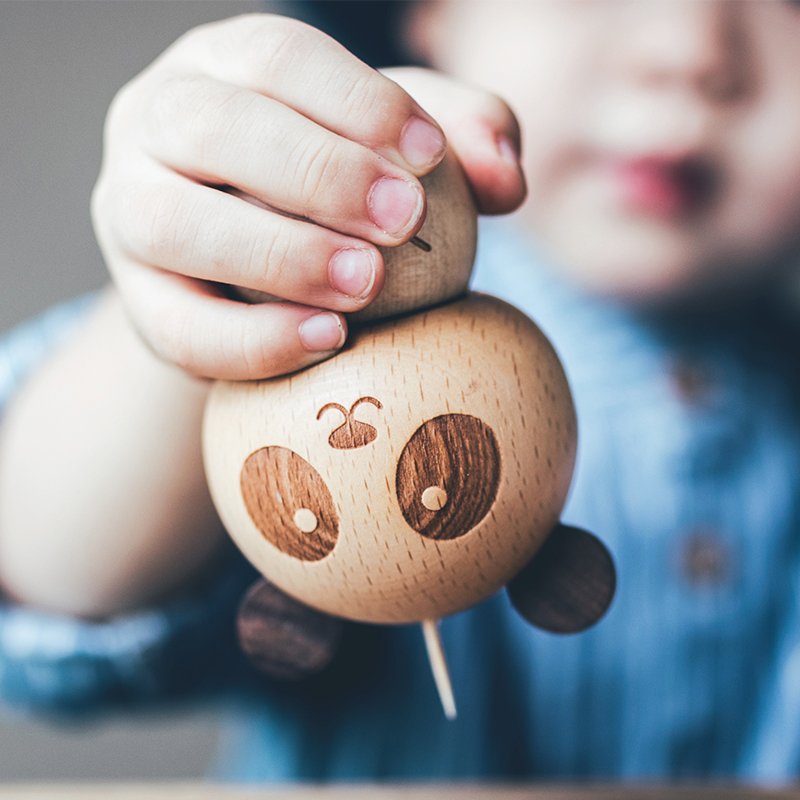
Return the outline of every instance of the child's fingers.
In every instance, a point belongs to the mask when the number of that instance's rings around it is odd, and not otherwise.
[[[423,224],[426,198],[416,177],[366,147],[334,134],[277,101],[251,91],[203,77],[171,76],[163,82],[153,101],[153,109],[144,128],[146,152],[172,168],[208,182],[232,185],[280,210],[312,220],[328,228],[384,245],[395,245],[407,240]]]
[[[487,91],[461,83],[442,74],[419,69],[403,68],[387,70],[388,74],[433,111],[446,134],[451,146],[457,153],[473,188],[480,212],[486,214],[501,214],[513,211],[522,203],[526,194],[525,178],[520,166],[520,130],[515,116],[510,108],[501,98]]]
[[[201,71],[223,82],[250,89],[288,106],[327,129],[376,151],[418,176],[429,172],[444,156],[446,144],[442,131],[430,115],[398,85],[360,61],[332,38],[308,25],[290,18],[265,14],[250,14],[197,29],[177,43],[168,59],[184,72]]]
[[[232,380],[254,380],[292,372],[334,355],[346,340],[346,323],[341,315],[325,310],[283,302],[272,302],[250,305],[227,299],[211,284],[160,270],[130,261],[118,259],[114,263],[115,277],[133,324],[145,341],[158,356],[198,377]]]
[[[453,149],[457,152],[474,192],[480,213],[490,215],[511,213],[521,205],[527,194],[526,182],[520,164],[518,136],[511,135],[506,127],[484,117],[478,116],[453,122],[451,137]]]
[[[150,181],[119,187],[106,202],[105,218],[110,226],[115,249],[140,262],[192,277],[254,289],[285,299],[344,312],[358,311],[375,297],[383,285],[383,259],[377,248],[361,240],[349,238],[324,228],[277,214],[232,195],[194,182],[161,169]]]

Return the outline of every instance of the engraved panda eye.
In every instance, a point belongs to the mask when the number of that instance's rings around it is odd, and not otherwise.
[[[338,537],[339,521],[330,491],[316,469],[298,454],[284,447],[272,446],[258,449],[246,459],[241,471],[240,482],[243,499],[250,517],[265,539],[286,554],[304,561],[319,561],[334,549]]]
[[[465,535],[485,517],[495,500],[500,480],[500,455],[495,436],[491,428],[478,418],[463,414],[447,414],[429,420],[419,427],[406,444],[399,459],[396,476],[396,492],[403,516],[411,527],[427,539],[453,539]]]

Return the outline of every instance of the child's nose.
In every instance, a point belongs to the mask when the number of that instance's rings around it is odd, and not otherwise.
[[[689,90],[708,100],[723,102],[738,98],[745,89],[747,80],[747,57],[746,30],[741,17],[744,4],[727,0],[659,0],[655,2],[626,4],[628,11],[620,31],[618,56],[627,76],[651,88]]]

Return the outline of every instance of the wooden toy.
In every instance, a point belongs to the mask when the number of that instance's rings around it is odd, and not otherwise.
[[[361,311],[348,315],[351,324],[383,319],[407,312],[429,307],[465,294],[468,288],[476,250],[477,216],[472,196],[456,158],[449,153],[435,171],[421,179],[426,194],[427,214],[422,227],[411,243],[399,247],[381,248],[385,269],[384,285],[378,297]],[[274,299],[271,295],[251,289],[231,287],[230,295],[251,303],[263,302]],[[251,197],[247,200],[262,205]]]
[[[477,215],[471,193],[460,166],[453,155],[448,154],[441,164],[421,181],[425,189],[427,202],[427,212],[425,222],[412,243],[399,247],[382,249],[385,267],[385,283],[379,295],[367,308],[349,316],[350,320],[360,323],[382,319],[402,313],[429,307],[465,294],[468,288],[476,251]]]
[[[204,429],[205,462],[210,488],[222,521],[242,551],[272,585],[296,600],[327,615],[371,623],[422,623],[435,677],[447,715],[456,713],[436,620],[476,604],[508,584],[513,605],[535,625],[561,632],[583,629],[602,615],[614,594],[614,567],[604,546],[590,534],[558,524],[572,475],[576,445],[576,421],[567,381],[552,347],[536,325],[514,307],[487,295],[469,294],[415,313],[353,327],[349,343],[337,357],[289,376],[253,383],[218,383],[210,394]],[[438,181],[429,182],[429,217],[419,236],[424,245],[405,244],[392,255],[391,299],[381,307],[388,314],[428,304],[434,286],[436,300],[464,291],[473,257],[475,216],[460,169],[451,158]],[[243,638],[257,655],[258,639],[271,636],[275,626],[260,630],[258,616],[244,606]],[[321,636],[296,648],[313,662],[337,632],[323,627]],[[259,608],[276,609],[274,590],[260,589],[252,600]],[[451,252],[458,254],[458,277],[438,280],[426,274],[448,272]],[[442,199],[457,196],[445,227],[435,222],[436,209],[449,209]],[[406,262],[412,277],[404,280]]]

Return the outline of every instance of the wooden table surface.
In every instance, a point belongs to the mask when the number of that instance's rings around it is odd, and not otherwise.
[[[521,787],[464,785],[420,786],[368,786],[306,787],[302,786],[257,788],[202,784],[142,784],[36,785],[0,783],[0,800],[135,800],[454,800],[589,800],[800,800],[800,789],[773,790],[727,786],[637,787],[633,786],[573,787],[551,787],[541,786]]]

